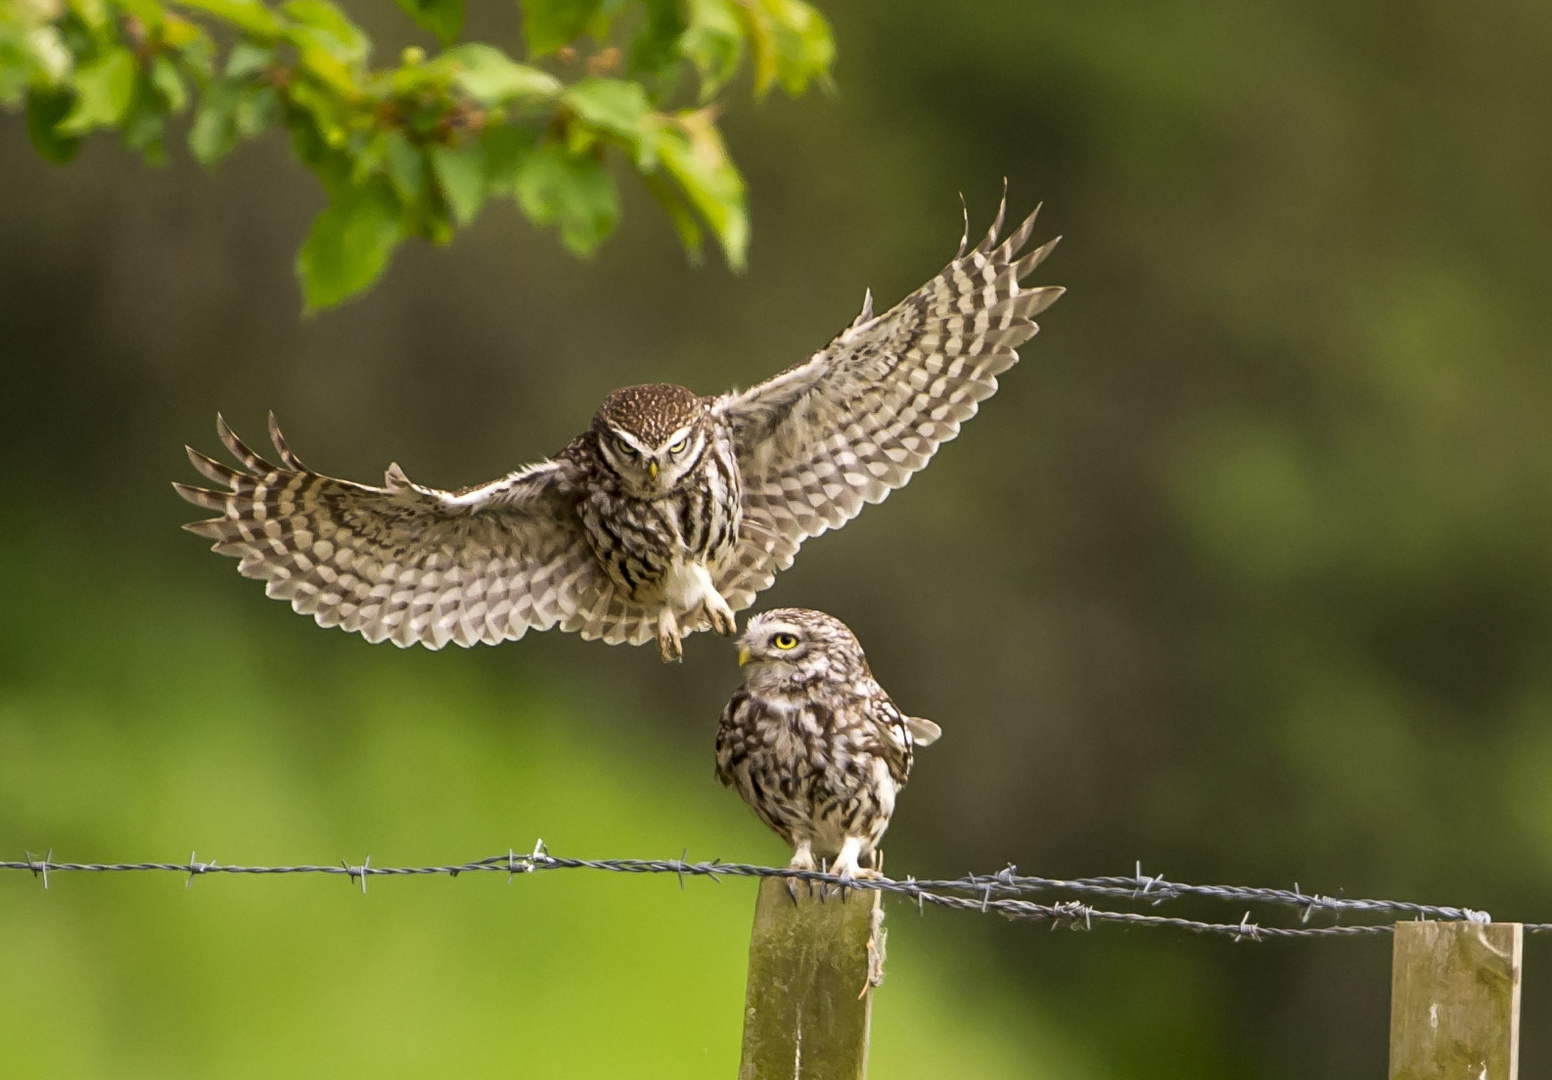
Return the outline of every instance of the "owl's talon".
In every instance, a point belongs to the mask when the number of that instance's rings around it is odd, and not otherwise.
[[[657,638],[663,663],[682,662],[683,656],[682,643],[679,626],[671,608],[663,607],[659,613]]]
[[[712,593],[703,601],[702,609],[713,630],[722,636],[731,637],[737,633],[736,617],[727,603],[718,593]]]
[[[860,877],[865,873],[859,865],[863,849],[864,839],[858,836],[846,836],[832,868],[832,873],[843,879],[850,879]]]

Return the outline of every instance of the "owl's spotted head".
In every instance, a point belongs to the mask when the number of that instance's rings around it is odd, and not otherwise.
[[[693,470],[706,448],[709,432],[705,420],[708,408],[705,401],[683,386],[661,383],[622,388],[608,395],[594,416],[593,427],[602,459],[631,493],[644,498],[671,492]]]
[[[851,683],[871,675],[862,648],[853,633],[844,623],[830,615],[810,609],[784,608],[761,613],[751,618],[739,643],[739,662],[749,670],[747,680],[752,683],[757,681],[772,688],[802,688],[821,680],[842,683]]]

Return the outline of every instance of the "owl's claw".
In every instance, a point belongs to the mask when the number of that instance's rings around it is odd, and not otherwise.
[[[683,656],[682,642],[679,626],[671,608],[663,607],[659,613],[657,637],[662,660],[666,663],[682,662]]]
[[[722,636],[731,637],[737,633],[737,625],[735,616],[725,599],[718,592],[711,592],[704,600],[702,606],[706,616],[713,630]]]
[[[798,842],[795,848],[793,857],[789,864],[789,869],[812,872],[818,870],[818,864],[813,854],[811,841],[806,839]],[[795,903],[798,898],[800,881],[796,878],[787,878],[787,888]]]
[[[871,871],[861,869],[860,858],[862,854],[863,838],[856,836],[847,836],[830,871],[844,880],[870,875]]]

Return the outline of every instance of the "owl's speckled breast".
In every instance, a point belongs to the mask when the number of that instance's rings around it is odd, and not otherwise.
[[[742,517],[742,484],[731,444],[723,432],[711,441],[696,467],[674,489],[657,498],[643,499],[624,492],[608,473],[601,473],[577,508],[588,540],[599,562],[633,600],[659,599],[670,568],[677,563],[698,563],[712,567],[737,544]]]

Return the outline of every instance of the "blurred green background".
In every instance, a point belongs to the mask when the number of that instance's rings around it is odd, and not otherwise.
[[[180,445],[215,449],[214,410],[257,439],[272,407],[304,460],[331,474],[372,481],[394,459],[417,481],[452,487],[488,479],[564,445],[614,386],[670,378],[707,393],[753,382],[818,348],[853,316],[866,285],[889,304],[941,267],[959,238],[959,191],[983,228],[1007,175],[1015,213],[1045,200],[1042,232],[1067,236],[1039,279],[1070,287],[994,400],[907,490],[809,546],[761,603],[819,605],[850,622],[894,697],[947,733],[919,762],[888,841],[890,871],[931,877],[1004,866],[1056,876],[1160,870],[1179,880],[1273,885],[1467,905],[1527,922],[1552,917],[1552,9],[1540,2],[929,4],[826,3],[838,40],[837,96],[736,104],[726,131],[753,193],[750,272],[688,267],[658,209],[632,188],[621,233],[587,264],[496,207],[447,251],[411,245],[369,297],[304,321],[290,263],[322,196],[276,138],[242,150],[212,179],[182,159],[153,172],[102,138],[64,170],[38,160],[17,115],[0,118],[0,850],[68,859],[441,862],[547,843],[564,855],[781,859],[781,848],[711,776],[711,732],[737,673],[725,642],[692,637],[683,667],[553,634],[476,652],[400,653],[301,620],[175,527],[192,516],[166,482],[191,478]],[[0,878],[0,1039],[18,1076],[731,1076],[736,1063],[750,884],[554,875],[373,882],[367,896],[335,879],[168,879]],[[1109,928],[1082,935],[898,906],[873,1038],[874,1076],[1278,1077],[1381,1075],[1387,1051],[1388,943],[1348,940],[1253,945]],[[1552,941],[1527,941],[1522,1077],[1552,1077]],[[355,3],[383,52],[416,39],[396,9]],[[470,35],[513,40],[516,13],[497,4],[471,12]]]

